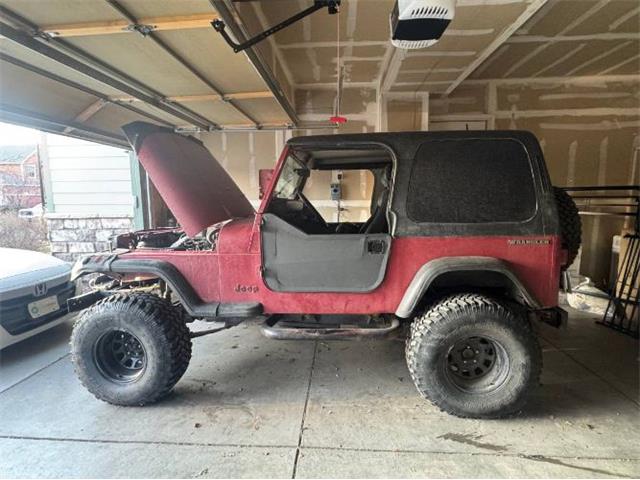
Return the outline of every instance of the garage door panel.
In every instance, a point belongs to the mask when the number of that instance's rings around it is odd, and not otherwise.
[[[257,99],[237,101],[236,103],[245,111],[260,123],[287,123],[290,121],[275,99],[267,98],[262,99]]]
[[[72,120],[76,114],[98,99],[92,95],[81,92],[41,76],[29,75],[24,76],[24,69],[2,61],[0,65],[1,72],[0,83],[0,101],[5,104],[35,112],[39,114],[51,116],[61,120]]]
[[[80,0],[3,0],[3,5],[34,23],[40,26],[56,24],[64,24],[119,20],[121,18],[119,14],[105,2]]]
[[[204,13],[209,13],[214,14],[214,10],[208,0],[191,0],[169,1],[151,1],[129,0],[120,0],[120,4],[124,6],[129,12],[137,18],[146,18],[161,17],[180,16]]]
[[[124,136],[121,129],[125,124],[140,120],[149,121],[149,119],[135,113],[113,104],[108,104],[84,122],[86,125],[107,130],[115,133],[120,136]]]
[[[212,28],[201,29],[179,30],[158,32],[157,36],[178,52],[185,59],[223,92],[228,93],[259,91],[266,90],[266,85],[256,73],[254,68],[245,54],[236,54]],[[202,83],[192,76],[192,81],[198,84]],[[209,88],[205,93],[213,93]]]
[[[198,81],[174,59],[153,42],[139,35],[116,34],[107,36],[101,35],[97,36],[75,37],[65,39],[71,44],[102,60],[113,67],[122,71],[139,81],[152,87],[164,95],[189,94],[201,94],[210,93],[209,89]]]

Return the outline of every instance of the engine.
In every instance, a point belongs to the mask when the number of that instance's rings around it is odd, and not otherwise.
[[[118,235],[112,238],[111,250],[120,249],[134,250],[151,249],[167,249],[177,251],[197,251],[214,250],[217,242],[217,237],[219,229],[214,228],[206,234],[190,237],[180,229],[171,228],[163,229],[145,230]]]

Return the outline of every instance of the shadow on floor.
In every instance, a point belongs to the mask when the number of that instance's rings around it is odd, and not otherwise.
[[[0,393],[51,364],[67,354],[69,350],[69,341],[72,329],[74,315],[70,315],[66,321],[54,327],[6,348],[0,351]]]

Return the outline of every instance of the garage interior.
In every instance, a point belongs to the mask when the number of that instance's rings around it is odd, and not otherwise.
[[[312,4],[307,0],[232,1],[228,0],[137,1],[133,0],[0,0],[0,121],[129,149],[120,126],[140,119],[200,138],[256,207],[260,200],[260,170],[272,169],[286,141],[293,136],[340,133],[463,130],[531,130],[540,141],[553,185],[565,187],[582,202],[583,248],[571,275],[587,277],[604,292],[617,283],[612,268],[612,238],[633,232],[640,184],[640,8],[635,0],[457,0],[456,16],[438,43],[426,49],[402,50],[389,42],[389,16],[394,0],[343,0],[338,16],[319,11],[238,55],[210,25],[220,17],[237,40],[245,40]],[[0,376],[0,472],[3,477],[632,477],[640,477],[639,350],[637,338],[594,323],[602,317],[565,306],[570,312],[568,328],[538,327],[545,357],[541,385],[522,414],[506,420],[465,420],[447,416],[418,398],[406,370],[403,341],[321,342],[265,342],[251,323],[194,342],[194,356],[188,371],[168,400],[144,409],[115,407],[95,401],[77,382],[68,353],[69,324],[48,338],[37,337],[2,353]],[[359,219],[365,215],[373,186],[370,176],[344,174],[341,203],[348,218]],[[166,226],[169,215],[156,192],[151,191],[144,227]],[[331,174],[314,184],[314,199],[327,201],[322,214],[340,214],[330,199]],[[347,123],[335,124],[329,120],[339,114]]]

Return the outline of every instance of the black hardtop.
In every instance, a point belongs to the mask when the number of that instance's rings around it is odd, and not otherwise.
[[[395,235],[402,236],[542,235],[554,234],[558,232],[555,204],[550,181],[540,146],[535,135],[526,131],[509,130],[502,131],[391,132],[383,133],[347,134],[293,137],[287,144],[295,150],[312,151],[366,148],[375,145],[387,147],[395,158],[396,167],[390,211],[394,214],[396,228]],[[531,190],[525,217],[523,212],[497,199],[503,193],[521,192],[523,198],[527,184]],[[495,141],[496,159],[502,159],[501,170],[481,170],[489,155],[486,146],[480,149],[477,141]],[[418,153],[423,150],[436,158],[441,149],[442,158],[426,163],[420,161]],[[458,175],[455,168],[448,172],[441,169],[443,162],[451,162],[463,169]],[[451,174],[464,184],[463,192],[456,192],[449,187],[454,182],[460,191],[460,182],[452,181]],[[450,201],[438,206],[434,197],[451,197]],[[501,179],[495,190],[491,186],[493,177]],[[446,141],[448,145],[440,149],[433,142]],[[441,165],[434,171],[424,169],[432,164]],[[513,148],[513,141],[524,147],[519,151]],[[451,141],[461,143],[452,150]],[[529,159],[522,161],[523,149]],[[507,158],[513,158],[513,163],[504,163]],[[474,152],[478,152],[477,164]],[[414,200],[410,197],[415,189]]]
[[[490,131],[478,130],[465,131],[419,132],[392,132],[304,136],[292,137],[287,143],[290,147],[305,149],[328,149],[356,147],[360,145],[383,145],[391,149],[398,159],[413,158],[418,148],[426,141],[449,140],[458,140],[462,141],[478,139],[515,140],[522,144],[533,160],[537,156],[541,157],[541,152],[537,138],[531,132],[516,130],[495,130]]]

